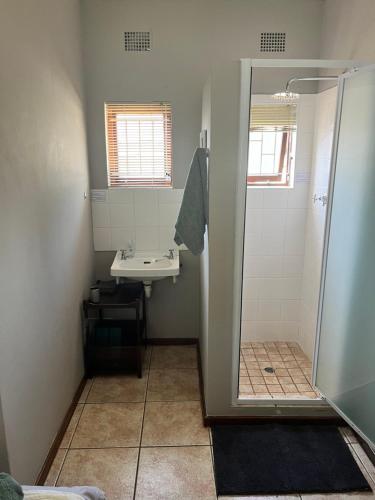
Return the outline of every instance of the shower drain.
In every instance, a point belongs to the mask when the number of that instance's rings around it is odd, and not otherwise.
[[[266,367],[265,366],[264,371],[268,373],[273,373],[275,372],[274,368],[270,367]]]

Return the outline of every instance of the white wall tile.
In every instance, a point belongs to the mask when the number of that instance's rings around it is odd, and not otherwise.
[[[134,204],[135,208],[135,225],[144,227],[151,226],[155,226],[159,225],[159,218],[158,214],[159,212],[158,208],[159,204],[158,199],[158,193],[156,190],[146,189],[140,189],[134,192],[134,196],[135,200]]]
[[[287,210],[280,208],[276,209],[264,209],[262,212],[262,233],[268,233],[283,232],[285,228]]]
[[[135,221],[134,214],[134,204],[121,204],[117,203],[115,204],[110,204],[109,207],[110,219],[110,223],[111,227],[132,227]]]
[[[260,299],[259,302],[258,320],[265,321],[279,321],[281,318],[281,300],[276,300]]]
[[[180,203],[159,203],[159,217],[160,225],[170,226],[174,226],[176,223],[180,208]]]
[[[108,202],[102,203],[92,202],[93,227],[106,227],[110,230],[106,233],[99,233],[94,241],[94,250],[126,248],[130,240],[136,241],[136,231],[138,235],[138,245],[144,250],[178,248],[173,240],[175,232],[174,228],[177,218],[184,190],[180,189],[163,189],[113,188],[105,191]],[[186,246],[180,245],[179,250],[186,250]],[[108,237],[103,242],[104,234]]]
[[[302,275],[304,268],[305,230],[307,210],[310,206],[310,189],[312,170],[312,147],[314,132],[315,106],[316,96],[302,95],[297,110],[297,142],[295,168],[295,183],[293,188],[260,188],[247,190],[246,221],[244,256],[244,267],[243,330],[250,340],[298,340],[299,330],[299,316],[302,293]],[[255,308],[257,303],[257,316],[250,318],[247,308]],[[323,147],[321,151],[326,152],[327,147]]]
[[[162,189],[158,189],[158,195],[159,203],[179,203],[182,201],[184,190],[182,189],[175,189],[166,188]]]
[[[246,230],[250,233],[259,233],[262,231],[263,223],[263,210],[261,209],[255,209],[247,207],[246,214],[245,213],[246,219]]]
[[[287,206],[288,189],[282,188],[265,188],[263,193],[263,208],[286,208]]]
[[[263,208],[263,189],[259,188],[247,188],[246,205],[247,209],[252,208]]]
[[[284,321],[297,321],[297,323],[300,319],[301,301],[299,300],[284,300],[280,302],[281,306],[281,319]]]
[[[99,202],[99,203],[94,202],[91,204],[92,212],[93,226],[94,228],[103,227],[109,227],[110,225],[109,211],[109,207],[107,203],[103,203]]]
[[[261,280],[256,278],[244,278],[243,281],[243,299],[254,300],[258,299],[259,297],[259,285]]]
[[[258,286],[259,290],[258,294],[259,293],[258,297],[261,299],[273,299],[271,300],[280,299],[293,299],[295,300],[300,298],[301,290],[301,278],[264,278],[259,280]]]
[[[151,226],[149,227],[136,227],[135,248],[140,251],[153,250],[159,250],[159,232],[157,227]]]
[[[296,276],[296,275],[301,276],[303,272],[304,262],[304,255],[285,255],[283,258],[282,271],[283,275],[287,277]]]
[[[130,188],[111,188],[109,189],[108,190],[108,198],[110,203],[123,203],[130,204],[134,203],[134,198],[133,194],[134,190]]]
[[[280,256],[250,256],[244,260],[243,276],[248,277],[264,277],[281,276],[283,268],[283,258]]]
[[[288,200],[287,204],[288,208],[308,208],[310,199],[309,201],[310,182],[296,182],[293,189],[290,189],[288,193]]]
[[[161,226],[158,228],[159,234],[159,248],[166,251],[169,249],[178,248],[178,246],[174,241],[175,232],[175,228],[171,226]]]
[[[258,301],[256,300],[249,299],[245,299],[242,306],[242,319],[243,321],[247,321],[251,320],[254,321],[258,319]]]
[[[113,250],[126,249],[131,241],[132,242],[135,243],[135,232],[133,228],[111,228],[111,249]]]
[[[265,256],[278,255],[282,255],[284,246],[285,235],[282,233],[270,233],[266,234],[263,234],[261,239],[260,254]]]
[[[102,251],[108,251],[112,249],[111,246],[111,232],[110,228],[94,228],[93,231],[93,236],[94,246],[95,250]]]

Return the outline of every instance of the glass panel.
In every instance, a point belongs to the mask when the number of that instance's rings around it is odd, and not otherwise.
[[[375,70],[363,70],[343,80],[343,96],[334,185],[323,304],[320,340],[317,369],[317,386],[326,397],[339,408],[348,419],[356,425],[371,442],[375,443],[375,225],[374,221],[375,207]]]

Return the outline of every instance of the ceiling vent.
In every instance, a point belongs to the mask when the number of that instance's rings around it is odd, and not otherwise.
[[[286,33],[276,32],[261,32],[260,51],[263,52],[285,52],[286,40]]]
[[[124,34],[124,47],[125,51],[136,52],[143,52],[151,50],[151,35],[149,31],[125,31]]]

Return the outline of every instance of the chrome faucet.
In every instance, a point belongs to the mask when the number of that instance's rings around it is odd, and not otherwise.
[[[174,249],[169,249],[169,253],[168,255],[164,255],[164,257],[166,257],[171,260],[175,259],[174,258]]]
[[[128,258],[127,251],[128,250],[122,249],[121,252],[121,260],[126,260]]]

